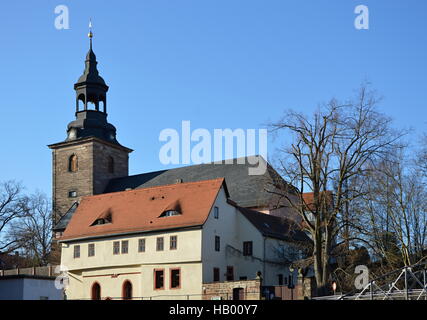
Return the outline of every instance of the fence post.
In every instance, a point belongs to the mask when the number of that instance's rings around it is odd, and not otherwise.
[[[427,300],[427,282],[426,275],[427,271],[424,267],[423,274],[424,282],[423,280],[424,288],[423,287],[424,292],[425,300]]]
[[[370,284],[370,299],[373,300],[374,300],[374,292],[373,287],[374,281],[371,281]]]
[[[405,275],[404,281],[405,279],[405,299],[408,300],[409,300],[409,293],[408,282],[407,271],[407,267],[405,267],[405,273],[404,277]]]

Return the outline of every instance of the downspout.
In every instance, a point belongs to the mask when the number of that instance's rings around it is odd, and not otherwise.
[[[266,276],[266,238],[267,237],[263,236],[263,276],[264,280]]]

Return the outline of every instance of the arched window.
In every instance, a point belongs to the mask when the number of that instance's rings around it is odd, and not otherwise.
[[[122,290],[122,294],[123,300],[131,300],[132,298],[132,285],[130,281],[128,280],[126,280],[123,285]]]
[[[80,94],[77,99],[76,104],[76,112],[79,112],[84,110],[85,108],[85,103],[86,99],[84,94]]]
[[[113,157],[108,157],[108,172],[112,174],[113,174],[115,170],[114,159]]]
[[[77,172],[78,170],[78,159],[76,155],[74,154],[69,157],[69,159],[68,168],[69,172]]]
[[[91,299],[94,300],[100,300],[101,298],[101,288],[99,284],[100,283],[95,282],[92,286],[91,291]]]

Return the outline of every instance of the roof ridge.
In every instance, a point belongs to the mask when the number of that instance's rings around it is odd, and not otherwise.
[[[142,173],[138,174],[125,176],[123,177],[119,177],[111,179],[111,181],[117,181],[117,180],[129,178],[141,176],[149,174],[155,174],[153,173],[163,172],[185,168],[189,168],[198,166],[207,165],[223,165],[228,164],[225,162],[233,160],[233,164],[235,164],[234,162],[241,159],[255,158],[256,157],[261,158],[268,164],[269,164],[267,160],[262,157],[263,156],[258,154],[256,155],[245,156],[232,158],[223,159],[206,163],[194,164],[167,169],[152,171]],[[251,165],[250,163],[246,162],[243,164],[239,164],[242,165]],[[238,164],[240,163],[235,163]]]
[[[221,178],[212,179],[206,180],[195,181],[189,182],[175,183],[167,184],[159,186],[155,186],[142,188],[136,188],[134,189],[121,191],[106,193],[95,195],[83,196],[81,200],[85,199],[98,198],[126,193],[133,192],[138,192],[147,191],[147,189],[153,189],[170,188],[174,186],[179,186],[195,184],[205,184],[213,182],[220,181],[224,182],[225,178],[223,177]]]

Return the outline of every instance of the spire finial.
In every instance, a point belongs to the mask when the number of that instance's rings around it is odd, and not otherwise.
[[[90,47],[92,50],[92,40],[93,36],[92,29],[92,21],[90,18],[89,25],[89,31],[88,36],[90,40]]]

